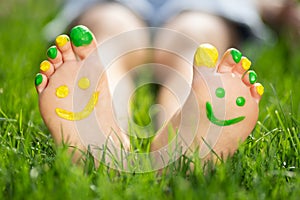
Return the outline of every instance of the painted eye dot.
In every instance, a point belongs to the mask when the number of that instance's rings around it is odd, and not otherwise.
[[[90,80],[88,78],[84,77],[82,78],[78,81],[78,87],[84,90],[88,88],[89,88],[90,84]]]
[[[221,88],[217,88],[215,92],[215,95],[219,98],[223,98],[225,95],[225,90],[224,89],[220,87]]]
[[[244,106],[246,101],[244,97],[238,97],[236,100],[236,104],[239,106]]]
[[[56,89],[56,96],[60,98],[64,98],[68,96],[69,92],[69,90],[67,86],[65,85],[63,85],[59,87]]]

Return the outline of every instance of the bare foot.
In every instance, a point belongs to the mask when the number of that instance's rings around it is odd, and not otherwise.
[[[93,144],[101,148],[100,144],[105,143],[107,139],[119,148],[121,144],[126,148],[129,148],[129,141],[126,134],[121,134],[121,131],[115,123],[113,113],[112,102],[107,79],[96,50],[97,44],[94,36],[89,29],[83,26],[75,26],[70,33],[70,38],[66,35],[61,35],[56,38],[56,45],[49,48],[47,52],[48,60],[43,61],[40,66],[40,73],[36,74],[35,82],[36,88],[39,95],[39,106],[42,117],[57,144],[65,143],[71,146],[75,147],[84,152],[87,150],[87,145]],[[78,160],[82,155],[76,150],[74,160]],[[104,132],[104,135],[99,134]]]
[[[202,44],[197,50],[194,57],[194,61],[192,90],[188,99],[182,109],[178,111],[153,141],[151,151],[163,150],[175,137],[170,136],[168,125],[172,124],[179,134],[181,145],[188,145],[189,150],[194,151],[199,147],[200,157],[203,159],[214,157],[213,150],[218,156],[226,157],[236,151],[240,142],[244,141],[254,128],[257,120],[259,111],[258,104],[264,91],[263,85],[256,83],[257,76],[255,72],[249,69],[251,62],[236,49],[230,49],[226,51],[217,67],[218,53],[216,48],[208,44]],[[192,116],[196,118],[187,120],[195,128],[185,132],[186,127],[179,127],[182,116]],[[197,113],[197,109],[187,106],[187,104],[192,105],[193,98],[196,100],[199,111],[199,115],[195,117],[193,113]],[[184,113],[186,109],[190,109],[186,115]],[[193,140],[185,138],[193,136]],[[195,131],[191,134],[189,131]]]

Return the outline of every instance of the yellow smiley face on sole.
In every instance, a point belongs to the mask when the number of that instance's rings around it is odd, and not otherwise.
[[[89,99],[88,103],[86,105],[83,109],[83,110],[78,112],[74,112],[60,108],[56,108],[55,111],[57,115],[61,118],[68,120],[73,121],[81,120],[89,116],[94,109],[98,101],[99,93],[101,92],[97,91],[95,92],[93,92],[93,93]],[[62,85],[56,89],[56,96],[59,98],[64,98],[68,96],[69,92],[69,90],[67,86],[66,85]],[[84,90],[90,87],[90,82],[88,78],[84,77],[78,81],[78,86],[79,88]]]

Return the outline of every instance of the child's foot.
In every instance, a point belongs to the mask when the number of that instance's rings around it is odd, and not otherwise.
[[[49,48],[47,52],[48,60],[43,61],[40,66],[40,73],[36,74],[35,83],[39,96],[39,105],[41,114],[44,121],[57,144],[66,143],[71,146],[74,146],[85,152],[87,149],[87,144],[93,144],[100,148],[102,144],[106,143],[107,138],[116,146],[120,147],[120,141],[126,149],[129,147],[128,140],[124,133],[123,135],[114,121],[111,97],[106,76],[96,51],[97,43],[93,35],[90,30],[83,26],[75,26],[70,33],[70,38],[66,35],[61,35],[56,38],[56,45]],[[81,155],[77,152],[75,155],[75,161]]]
[[[179,131],[177,140],[182,142],[180,145],[185,145],[193,151],[198,147],[200,151],[200,157],[203,159],[209,158],[212,154],[212,149],[219,156],[225,158],[236,151],[240,142],[244,141],[254,128],[257,120],[259,111],[258,104],[263,93],[264,89],[262,85],[256,82],[257,77],[255,71],[249,70],[251,62],[236,49],[231,49],[227,50],[217,67],[218,53],[215,47],[208,44],[204,44],[199,47],[195,53],[194,62],[193,89],[187,101],[181,110],[178,111],[168,123],[176,126]],[[157,135],[152,144],[152,151],[164,149],[172,138],[168,137],[167,128]],[[191,107],[193,101],[197,102],[197,106],[199,112],[198,119],[189,119],[187,123],[194,127],[187,132],[184,124],[179,122],[181,117],[191,116],[198,112],[196,108]],[[194,137],[194,140],[185,139]],[[190,113],[185,113],[188,108]],[[194,129],[194,133],[189,132]]]

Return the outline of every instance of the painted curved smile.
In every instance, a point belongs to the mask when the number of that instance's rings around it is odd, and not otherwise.
[[[58,116],[64,119],[72,121],[79,120],[83,119],[89,116],[90,114],[94,109],[98,101],[99,92],[94,92],[90,98],[89,101],[83,109],[82,111],[78,112],[73,112],[66,110],[65,110],[61,108],[56,108],[55,110]]]
[[[221,120],[215,117],[212,107],[212,105],[208,102],[206,102],[206,110],[207,118],[214,124],[220,126],[227,126],[235,124],[245,119],[245,116],[242,116],[235,118],[227,120]]]

